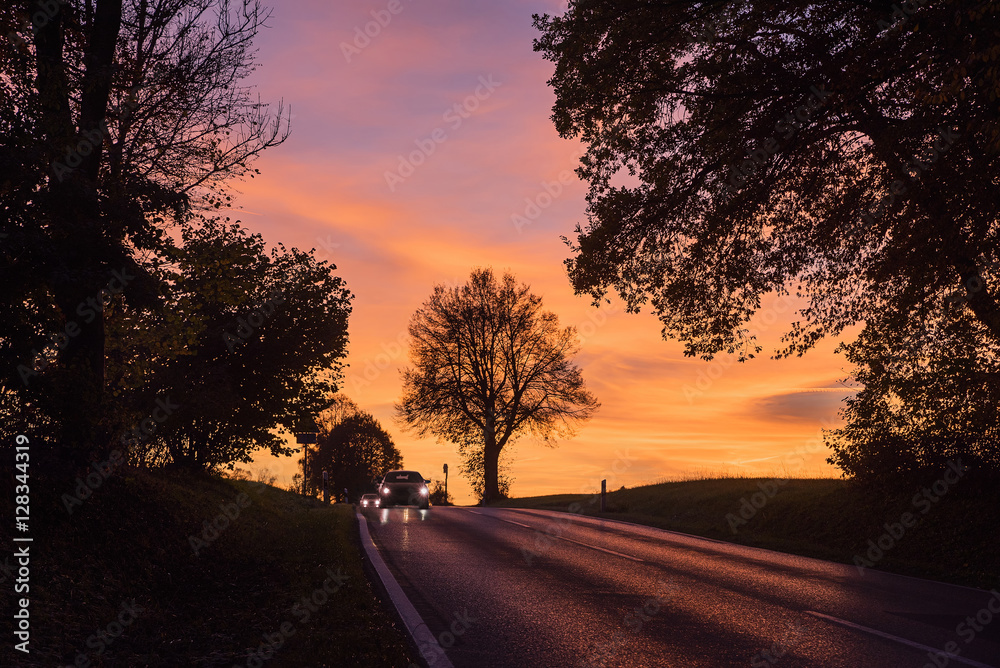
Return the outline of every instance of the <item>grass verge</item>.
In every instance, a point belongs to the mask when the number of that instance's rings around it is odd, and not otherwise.
[[[364,572],[353,506],[331,506],[259,483],[226,480],[204,474],[118,471],[69,514],[59,498],[73,487],[68,482],[43,492],[33,478],[31,569],[31,654],[23,655],[4,642],[0,666],[145,666],[253,667],[314,666],[408,666],[415,658],[402,629],[376,598]]]
[[[1000,495],[995,485],[960,480],[937,497],[931,485],[895,492],[874,492],[836,479],[785,479],[723,478],[664,483],[614,491],[607,494],[607,512],[601,513],[598,497],[587,495],[558,495],[511,499],[498,503],[494,507],[533,508],[568,512],[572,503],[581,504],[581,514],[636,523],[736,543],[851,564],[869,564],[876,569],[989,589],[1000,586],[1000,533],[997,529]],[[905,513],[912,515],[913,526],[902,526]]]

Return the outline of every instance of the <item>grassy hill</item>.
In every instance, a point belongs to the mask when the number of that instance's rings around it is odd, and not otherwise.
[[[234,481],[202,474],[119,472],[112,476],[69,515],[60,499],[71,483],[33,479],[31,530],[31,654],[14,653],[9,640],[0,651],[0,666],[189,666],[230,668],[234,666],[408,666],[415,658],[400,629],[376,598],[364,573],[352,507],[327,505],[259,483]],[[13,598],[5,595],[5,609]]]
[[[940,496],[924,496],[922,485],[896,492],[874,492],[836,479],[780,479],[724,478],[664,483],[608,492],[606,513],[599,512],[599,501],[588,495],[557,495],[505,500],[495,506],[570,511],[571,504],[580,503],[582,514],[637,523],[726,541],[853,564],[858,556],[878,569],[986,588],[1000,587],[1000,493],[995,485],[982,482],[959,480]],[[903,526],[904,519],[913,526]]]

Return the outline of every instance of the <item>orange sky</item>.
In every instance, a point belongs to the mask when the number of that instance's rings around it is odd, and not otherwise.
[[[551,450],[526,440],[515,445],[512,492],[517,496],[578,491],[607,477],[610,488],[701,473],[836,475],[815,439],[821,427],[835,423],[838,406],[849,391],[837,381],[847,376],[845,359],[832,353],[837,341],[826,341],[805,357],[778,361],[759,359],[741,365],[722,359],[709,363],[682,357],[680,343],[661,339],[659,322],[650,314],[601,313],[573,293],[562,263],[569,251],[560,238],[584,220],[586,186],[572,174],[580,146],[558,137],[549,118],[554,95],[546,83],[554,66],[532,51],[531,13],[561,12],[560,2],[447,0],[443,2],[287,0],[279,3],[258,42],[260,67],[252,79],[265,102],[283,99],[292,109],[292,135],[285,144],[264,154],[257,164],[263,175],[240,186],[239,219],[270,242],[317,250],[320,256],[333,261],[355,295],[344,392],[383,423],[403,453],[405,466],[440,480],[442,463],[450,463],[449,487],[459,503],[472,501],[453,446],[405,434],[392,418],[392,404],[400,395],[399,369],[407,364],[404,342],[409,316],[440,282],[464,282],[473,266],[510,270],[537,293],[564,324],[579,326],[584,343],[577,361],[603,407],[576,437]],[[757,317],[766,351],[771,350],[791,319],[793,305],[770,301]],[[264,455],[251,467],[268,466],[287,485],[296,463]]]

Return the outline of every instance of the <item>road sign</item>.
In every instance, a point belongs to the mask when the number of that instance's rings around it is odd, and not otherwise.
[[[448,472],[448,465],[446,462],[443,466],[443,473],[447,474]]]
[[[315,444],[317,441],[317,432],[301,432],[295,434],[297,444]]]

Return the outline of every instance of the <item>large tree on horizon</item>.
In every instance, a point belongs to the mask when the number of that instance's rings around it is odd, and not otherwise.
[[[600,405],[584,385],[582,374],[572,360],[579,348],[575,327],[560,327],[556,314],[543,310],[541,298],[507,272],[498,279],[491,269],[474,269],[467,283],[458,287],[435,286],[433,294],[413,315],[409,326],[411,367],[403,369],[403,394],[395,409],[400,420],[421,436],[431,435],[456,444],[482,447],[483,500],[488,503],[501,497],[498,481],[499,457],[505,446],[522,436],[531,435],[552,446],[556,438],[573,435],[576,426],[590,417]]]

